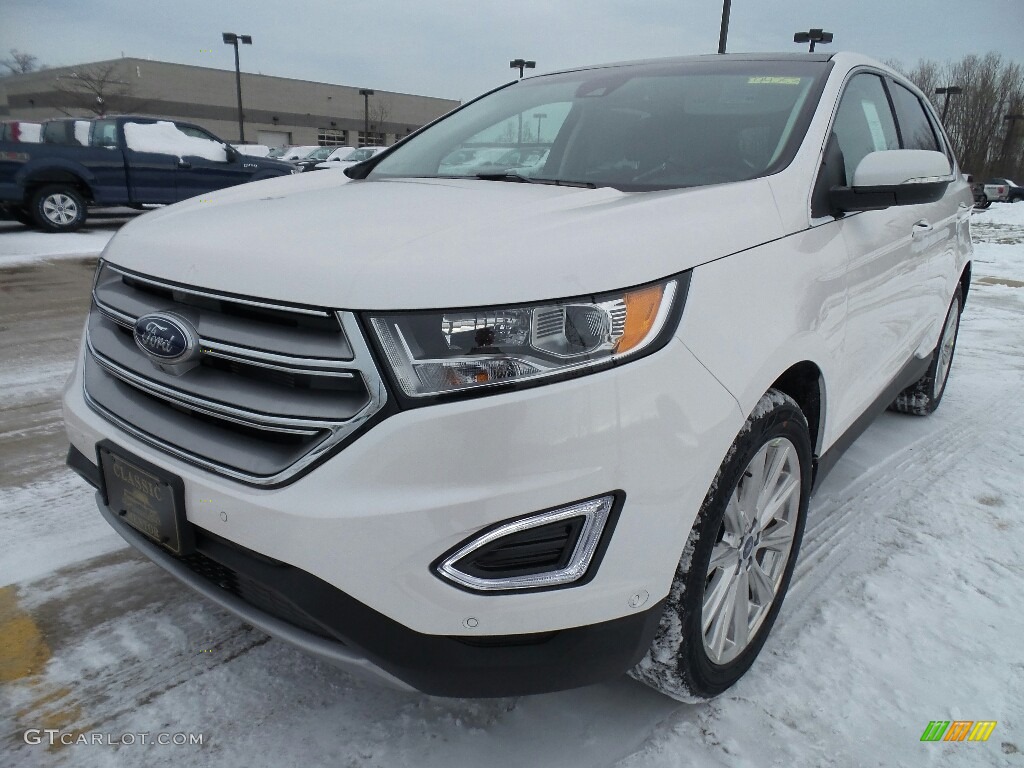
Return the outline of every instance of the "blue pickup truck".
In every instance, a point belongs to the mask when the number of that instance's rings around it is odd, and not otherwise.
[[[188,123],[143,117],[121,116],[88,121],[60,120],[44,126],[40,142],[0,141],[0,207],[15,220],[51,232],[73,232],[85,222],[88,206],[133,206],[172,203],[221,188],[297,172],[291,163],[244,155],[204,129]]]

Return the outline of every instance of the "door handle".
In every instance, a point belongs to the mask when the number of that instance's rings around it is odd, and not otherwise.
[[[191,163],[182,158],[178,158],[177,166],[183,169],[187,169],[192,167]]]
[[[917,222],[913,225],[912,232],[914,236],[933,231],[933,226],[925,218]]]

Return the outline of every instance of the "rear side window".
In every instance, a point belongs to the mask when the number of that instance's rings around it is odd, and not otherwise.
[[[922,105],[920,101],[911,91],[895,82],[890,82],[890,91],[895,109],[904,149],[918,149],[936,151],[941,151],[940,146]]]
[[[900,149],[896,126],[882,82],[878,76],[870,74],[858,74],[850,80],[842,97],[833,129],[844,158],[847,184],[852,184],[854,171],[866,155],[874,151]]]

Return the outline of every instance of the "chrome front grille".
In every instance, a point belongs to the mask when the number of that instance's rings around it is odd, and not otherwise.
[[[386,392],[353,313],[270,302],[169,283],[101,262],[97,273],[87,334],[85,397],[92,408],[130,434],[174,456],[233,479],[260,486],[282,484],[351,435],[385,404]],[[200,363],[179,375],[156,364],[136,345],[132,330],[138,317],[163,310],[187,319],[199,333]]]

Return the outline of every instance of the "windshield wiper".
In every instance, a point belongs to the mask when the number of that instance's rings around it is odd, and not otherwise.
[[[499,181],[574,187],[596,189],[597,185],[591,182],[582,182],[528,177],[512,171],[504,171],[506,172],[484,173],[480,173],[474,174],[474,178],[491,181]]]

